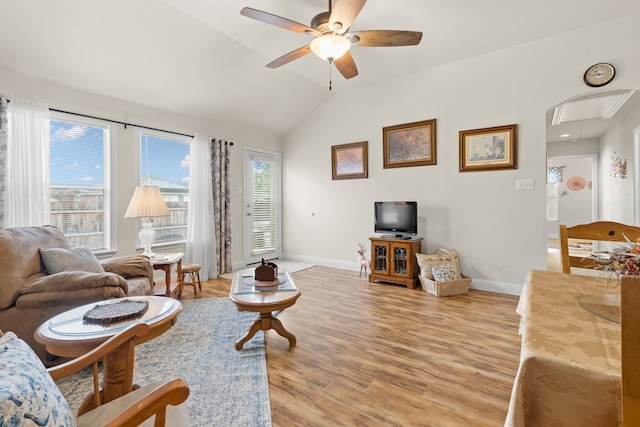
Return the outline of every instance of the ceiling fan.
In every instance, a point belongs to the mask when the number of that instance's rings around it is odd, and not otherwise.
[[[270,68],[276,68],[302,57],[311,52],[323,59],[333,63],[346,80],[359,75],[354,59],[349,52],[351,45],[373,47],[406,46],[419,44],[422,37],[422,32],[394,30],[372,30],[348,32],[351,25],[365,4],[367,0],[336,0],[332,8],[332,0],[328,0],[330,10],[320,13],[312,18],[309,26],[275,15],[248,7],[241,9],[242,15],[262,22],[296,32],[310,34],[315,37],[309,44],[286,54],[266,65]]]

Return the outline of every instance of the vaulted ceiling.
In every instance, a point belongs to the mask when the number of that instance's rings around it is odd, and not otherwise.
[[[309,25],[312,17],[329,9],[327,0],[39,0],[0,0],[0,66],[63,85],[140,104],[243,126],[257,127],[278,134],[285,134],[333,94],[421,70],[636,13],[640,8],[638,0],[539,0],[535,1],[513,0],[369,0],[351,27],[352,30],[392,29],[424,32],[419,46],[385,48],[353,47],[351,52],[360,72],[356,78],[345,80],[334,68],[331,73],[333,91],[329,92],[330,65],[311,54],[277,69],[265,68],[267,63],[310,42],[310,36],[285,30],[241,16],[240,11],[245,5]],[[3,86],[0,81],[0,90],[7,95],[20,95]]]

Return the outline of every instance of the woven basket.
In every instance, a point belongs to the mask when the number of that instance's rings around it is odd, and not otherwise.
[[[450,252],[445,249],[441,248],[434,252],[434,255],[440,251],[446,253],[454,264],[458,279],[449,281],[439,281],[431,280],[421,275],[419,277],[422,287],[425,291],[436,296],[450,296],[463,294],[467,294],[471,283],[471,278],[461,274],[458,263],[454,261],[453,257]]]

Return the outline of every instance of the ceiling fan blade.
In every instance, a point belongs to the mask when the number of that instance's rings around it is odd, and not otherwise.
[[[354,45],[363,46],[371,46],[375,47],[379,46],[383,47],[392,46],[405,46],[416,45],[420,43],[422,36],[422,32],[394,30],[370,30],[366,31],[358,31],[347,34],[346,37],[349,38]]]
[[[265,66],[271,68],[277,68],[299,58],[300,58],[311,52],[309,44],[305,46],[300,48],[299,48],[284,55],[278,58],[270,63]]]
[[[366,0],[336,0],[336,1],[331,11],[329,22],[329,29],[333,29],[336,22],[340,23],[342,29],[336,29],[335,33],[341,34],[345,33],[358,15],[366,2]]]
[[[318,31],[308,26],[285,18],[252,8],[245,7],[240,11],[241,15],[275,26],[301,33],[310,33],[318,36],[322,34]]]
[[[350,53],[347,52],[339,58],[333,61],[333,63],[346,80],[354,77],[358,75],[358,71],[354,60]]]

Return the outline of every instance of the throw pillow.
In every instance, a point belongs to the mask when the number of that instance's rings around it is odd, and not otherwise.
[[[7,332],[0,340],[0,425],[9,426],[27,425],[42,426],[76,426],[76,421],[67,402],[40,360],[29,346],[12,332]]]
[[[430,280],[435,280],[431,271],[431,266],[445,263],[451,261],[453,256],[453,261],[457,264],[459,269],[459,263],[458,256],[455,250],[451,248],[448,252],[452,255],[445,253],[439,253],[443,249],[438,249],[432,254],[426,254],[418,253],[416,254],[417,262],[419,266],[420,270],[420,275]]]
[[[81,247],[70,249],[54,248],[48,249],[40,248],[40,254],[44,265],[49,275],[65,271],[82,271],[96,273],[103,273],[105,272],[102,266],[91,250],[87,247]]]
[[[458,279],[454,262],[447,262],[445,263],[431,266],[431,271],[435,281],[437,282],[444,281],[450,281]]]

